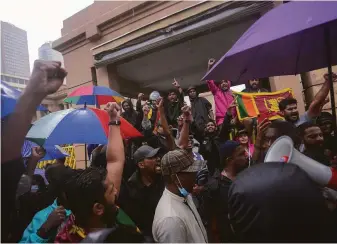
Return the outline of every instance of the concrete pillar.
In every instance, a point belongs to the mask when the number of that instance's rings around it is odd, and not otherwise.
[[[271,89],[272,93],[274,91],[281,90],[287,88],[292,88],[293,92],[294,95],[298,102],[298,108],[300,115],[304,113],[305,111],[304,96],[303,98],[302,92],[303,88],[302,87],[301,80],[299,75],[295,76],[293,75],[289,75],[291,76],[279,76],[271,77],[269,78],[270,82]]]
[[[74,148],[76,161],[76,168],[79,169],[85,169],[85,153],[84,144],[74,144]],[[88,159],[89,161],[89,158]]]
[[[108,77],[109,87],[113,90],[119,92],[121,92],[121,85],[122,81],[118,74],[118,73],[117,69],[115,65],[110,65],[106,68],[108,73]]]
[[[109,87],[109,81],[108,72],[106,66],[101,67],[97,68],[96,69],[97,81],[97,85],[100,86],[104,86]]]

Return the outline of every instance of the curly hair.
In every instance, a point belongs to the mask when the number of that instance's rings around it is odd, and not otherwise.
[[[286,98],[280,101],[279,104],[279,109],[280,111],[284,111],[287,107],[288,105],[297,104],[297,100],[296,99],[292,97],[287,97],[289,98]]]
[[[70,208],[76,218],[76,223],[82,225],[86,225],[92,213],[92,209],[95,203],[105,203],[104,195],[106,190],[104,184],[107,174],[107,170],[104,168],[90,167],[86,169],[79,172],[67,182],[67,196]]]

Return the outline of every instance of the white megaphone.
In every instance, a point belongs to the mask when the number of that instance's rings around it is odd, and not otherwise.
[[[289,162],[297,165],[308,174],[311,179],[322,186],[326,186],[332,189],[337,190],[337,170],[333,168],[324,165],[306,156],[295,149],[293,142],[291,138],[287,136],[282,136],[275,141],[271,146],[268,151],[264,161],[265,163],[272,162]]]

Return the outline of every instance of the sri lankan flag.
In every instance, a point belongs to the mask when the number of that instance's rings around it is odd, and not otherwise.
[[[278,105],[281,100],[288,97],[293,97],[293,93],[291,88],[286,89],[274,92],[252,93],[232,92],[234,93],[237,105],[236,109],[237,111],[238,117],[240,121],[247,118],[255,118],[262,114],[268,114],[269,119],[274,120],[272,119],[276,119],[283,118],[279,114],[279,109]]]

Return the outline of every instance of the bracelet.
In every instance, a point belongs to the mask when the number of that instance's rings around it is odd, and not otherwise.
[[[108,124],[108,126],[120,126],[121,125],[121,121],[119,120],[115,120],[117,121],[110,121]]]

